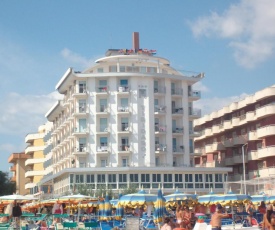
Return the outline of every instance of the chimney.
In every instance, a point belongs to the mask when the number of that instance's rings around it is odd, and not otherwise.
[[[133,32],[133,49],[136,53],[139,49],[139,32]]]

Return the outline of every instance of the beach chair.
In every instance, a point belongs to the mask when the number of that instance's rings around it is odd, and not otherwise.
[[[106,221],[100,221],[100,229],[103,230],[112,230],[113,226],[112,226]]]
[[[98,226],[97,222],[93,221],[91,222],[85,222],[84,225],[85,225],[85,229],[91,230],[92,229],[97,229],[98,227]]]
[[[64,229],[76,229],[78,224],[77,222],[63,222],[63,225]]]
[[[78,230],[85,230],[85,224],[83,222],[79,222],[78,224],[77,222],[77,226]]]
[[[55,230],[64,230],[64,228],[62,224],[63,223],[56,223],[55,226]]]

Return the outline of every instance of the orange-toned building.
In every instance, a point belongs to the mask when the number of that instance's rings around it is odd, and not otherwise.
[[[12,163],[14,165],[10,166],[10,170],[12,173],[11,181],[16,183],[16,193],[22,195],[30,194],[29,193],[29,189],[25,189],[25,184],[28,183],[28,179],[25,178],[25,174],[26,170],[25,161],[31,157],[23,152],[19,153],[12,153],[9,158],[8,161],[8,163]]]
[[[244,98],[210,114],[204,116],[194,121],[194,129],[202,134],[194,140],[195,148],[195,165],[198,167],[232,167],[233,171],[228,174],[228,181],[238,181],[243,184],[245,190],[251,194],[263,191],[270,194],[275,193],[275,188],[274,184],[275,178],[275,84]]]

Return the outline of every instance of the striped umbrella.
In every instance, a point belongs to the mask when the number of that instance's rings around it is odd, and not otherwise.
[[[275,195],[274,195],[267,197],[266,202],[267,203],[275,204]]]
[[[251,196],[252,200],[252,203],[256,205],[259,205],[262,201],[266,202],[268,198],[265,194],[260,194],[262,195],[253,195]]]
[[[121,197],[119,203],[123,206],[127,206],[133,208],[139,207],[143,205],[147,205],[152,204],[156,201],[157,197],[157,195],[151,194],[146,193],[143,189],[136,193],[124,195]]]
[[[213,204],[214,200],[218,195],[213,193],[212,187],[210,193],[206,195],[198,196],[198,203],[205,205],[209,205]]]
[[[188,205],[197,201],[197,195],[195,194],[189,194],[183,193],[179,191],[178,192],[178,188],[175,192],[175,193],[168,195],[164,196],[164,199],[165,197],[167,203],[166,204],[174,207],[178,205],[178,203],[182,202],[187,203],[188,203]]]
[[[112,211],[112,206],[109,199],[109,195],[107,193],[105,198],[104,205],[104,219],[107,220],[111,219]]]
[[[215,197],[213,203],[219,203],[224,206],[226,206],[244,204],[251,200],[252,200],[251,196],[244,194],[236,194],[234,193],[230,190],[227,194],[218,196]]]
[[[99,202],[98,209],[98,215],[100,220],[103,219],[104,219],[104,207],[105,209],[104,203],[104,199],[102,198],[101,197]]]
[[[119,195],[119,198],[116,206],[116,210],[115,219],[117,220],[121,220],[124,215],[124,208],[120,203],[119,201],[122,196],[121,192]]]
[[[161,189],[159,188],[158,192],[157,199],[154,203],[154,209],[155,207],[154,214],[154,219],[156,223],[164,222],[163,221],[163,217],[166,212],[165,204],[166,200],[163,196]]]

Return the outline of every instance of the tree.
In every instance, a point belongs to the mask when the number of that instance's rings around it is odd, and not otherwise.
[[[132,184],[130,184],[129,187],[127,187],[123,188],[121,194],[124,194],[122,195],[137,193],[138,191],[138,185]]]
[[[1,196],[5,195],[9,195],[15,193],[16,189],[16,184],[14,182],[10,182],[9,176],[7,172],[4,172],[0,171],[0,194]]]

